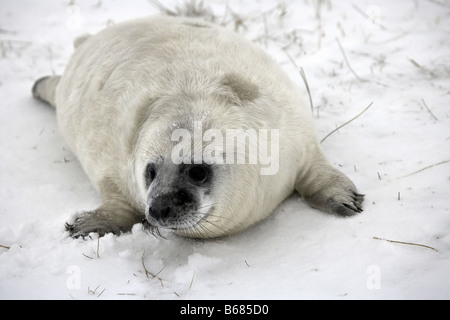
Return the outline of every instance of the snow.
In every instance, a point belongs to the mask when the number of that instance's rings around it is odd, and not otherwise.
[[[73,213],[96,208],[102,201],[60,135],[53,110],[32,99],[30,92],[34,80],[41,76],[62,72],[71,53],[73,38],[88,32],[94,33],[112,23],[157,13],[158,9],[150,1],[140,0],[0,1],[0,246],[0,299],[348,299],[450,299],[450,293],[450,45],[450,5],[443,0],[391,1],[261,1],[217,0],[204,2],[210,14],[258,43],[272,55],[306,94],[305,86],[297,68],[304,68],[312,96],[318,139],[357,115],[373,101],[372,106],[362,115],[327,138],[321,145],[327,157],[353,180],[366,197],[363,213],[351,218],[338,218],[312,209],[297,195],[291,196],[266,220],[235,236],[205,241],[189,240],[164,232],[164,238],[152,237],[136,225],[131,232],[118,237],[109,234],[99,239],[70,239],[64,229],[64,224]],[[163,1],[167,8],[183,7],[180,1]],[[410,243],[404,244],[378,239],[385,239]]]

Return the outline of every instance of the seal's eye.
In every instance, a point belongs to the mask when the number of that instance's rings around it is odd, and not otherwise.
[[[145,179],[147,187],[148,188],[156,176],[156,169],[154,164],[153,163],[149,163],[146,168],[145,173]]]
[[[190,179],[195,182],[198,183],[204,183],[208,178],[210,174],[210,170],[207,166],[201,165],[195,165],[193,166],[188,168],[187,173]]]

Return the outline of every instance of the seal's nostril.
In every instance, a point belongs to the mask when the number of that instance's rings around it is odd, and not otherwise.
[[[164,204],[163,202],[159,201],[154,201],[150,207],[149,208],[149,213],[152,217],[161,219],[165,219],[169,217],[172,210],[170,205]]]
[[[160,214],[159,214],[161,218],[166,218],[170,215],[171,209],[171,207],[163,207],[165,208],[160,208]]]

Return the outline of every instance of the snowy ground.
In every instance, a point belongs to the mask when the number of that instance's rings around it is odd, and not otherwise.
[[[365,211],[356,217],[343,219],[327,215],[311,208],[295,195],[283,203],[270,218],[235,236],[209,241],[193,241],[167,234],[165,239],[150,237],[137,224],[132,233],[89,240],[71,239],[64,231],[64,223],[72,213],[96,208],[102,201],[61,137],[53,110],[31,98],[30,90],[34,80],[43,75],[62,72],[71,52],[73,37],[89,32],[94,33],[112,23],[156,13],[158,9],[145,0],[121,1],[82,0],[68,1],[0,0],[0,298],[116,299],[375,299],[450,298],[450,5],[446,0],[360,1],[206,1],[205,5],[218,22],[234,28],[267,49],[306,94],[305,86],[295,64],[304,68],[311,91],[319,139],[358,114],[373,101],[372,107],[357,119],[326,139],[322,146],[329,159],[353,179],[360,191],[366,194]],[[424,245],[434,248],[384,241],[379,238]],[[164,1],[166,7],[173,9],[181,2]]]

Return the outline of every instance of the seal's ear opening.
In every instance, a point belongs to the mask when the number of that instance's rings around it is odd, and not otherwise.
[[[229,96],[231,95],[232,102],[240,105],[243,103],[251,102],[252,101],[259,97],[259,87],[235,73],[231,73],[224,76],[221,81],[221,85],[222,85],[228,89]]]

